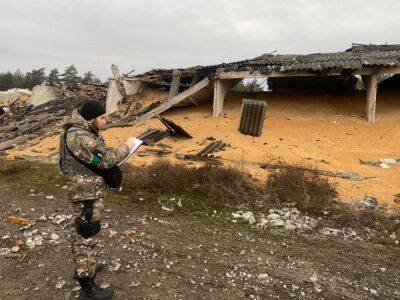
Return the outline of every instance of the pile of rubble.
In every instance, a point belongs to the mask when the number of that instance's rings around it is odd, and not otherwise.
[[[241,211],[232,214],[233,222],[237,222],[237,220],[242,220],[249,223],[251,225],[255,225],[258,227],[262,228],[266,227],[283,228],[287,230],[310,230],[316,227],[317,223],[316,220],[308,216],[301,215],[300,211],[296,208],[285,207],[281,209],[270,209],[268,215],[261,214],[257,221],[253,213],[250,211],[245,212]]]
[[[0,152],[24,143],[30,140],[41,139],[59,133],[61,128],[60,124],[64,116],[69,115],[74,109],[78,107],[87,99],[91,99],[105,102],[106,96],[106,86],[98,84],[90,84],[82,82],[71,88],[61,85],[54,86],[60,96],[58,99],[47,102],[37,106],[30,104],[23,106],[14,105],[9,107],[7,112],[0,116]]]

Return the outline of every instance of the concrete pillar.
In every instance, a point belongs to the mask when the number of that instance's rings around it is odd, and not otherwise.
[[[377,77],[376,73],[371,75],[366,75],[362,77],[367,93],[367,97],[366,116],[369,123],[375,122],[376,109],[377,87]]]
[[[242,80],[240,79],[216,79],[214,82],[214,91],[213,112],[213,117],[217,117],[218,116],[222,113],[224,104],[224,100],[227,93],[237,84]]]
[[[181,76],[181,71],[177,70],[173,70],[172,77],[171,85],[169,93],[169,99],[170,99],[176,96],[179,92],[179,88]]]

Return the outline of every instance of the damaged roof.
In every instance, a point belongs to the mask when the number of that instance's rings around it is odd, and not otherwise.
[[[333,69],[340,69],[355,70],[370,66],[384,67],[400,66],[400,44],[392,45],[371,45],[353,44],[351,48],[343,52],[323,53],[319,53],[303,55],[294,55],[264,54],[255,58],[229,63],[207,66],[199,66],[181,69],[183,82],[182,83],[190,84],[190,79],[197,73],[200,78],[214,74],[218,68],[224,71],[258,71],[262,73],[266,73],[272,71],[286,72],[303,71],[319,72],[323,73]],[[163,85],[169,85],[171,81],[172,69],[160,69],[133,76],[136,78],[151,83]]]

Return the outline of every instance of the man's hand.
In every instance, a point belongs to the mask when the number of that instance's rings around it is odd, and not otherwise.
[[[128,149],[132,149],[134,147],[135,141],[134,143],[134,139],[135,138],[131,137],[124,143],[130,148]]]

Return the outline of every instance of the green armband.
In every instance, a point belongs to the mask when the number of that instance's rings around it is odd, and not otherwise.
[[[100,158],[95,155],[94,154],[91,160],[90,164],[94,166],[98,166],[100,164],[101,160]]]

